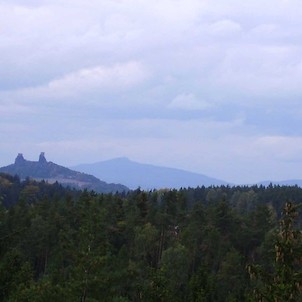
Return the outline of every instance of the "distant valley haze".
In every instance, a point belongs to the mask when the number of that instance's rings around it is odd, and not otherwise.
[[[0,173],[7,173],[11,175],[17,175],[22,179],[30,178],[39,181],[44,180],[50,183],[58,182],[63,185],[78,189],[84,189],[93,190],[100,193],[105,193],[126,192],[130,189],[135,189],[139,188],[144,190],[163,189],[172,189],[205,187],[218,186],[243,186],[261,185],[266,186],[271,185],[302,186],[302,179],[292,179],[277,181],[272,180],[260,181],[253,183],[233,183],[220,179],[207,176],[203,174],[191,172],[186,170],[135,162],[125,157],[121,157],[94,163],[81,164],[68,168],[50,161],[46,160],[45,152],[41,152],[38,160],[28,160],[24,158],[22,153],[19,153],[12,164],[0,168]]]
[[[135,189],[139,187],[146,190],[150,189],[171,188],[176,188],[176,189],[189,187],[194,188],[199,186],[203,186],[207,187],[212,186],[238,186],[246,186],[261,185],[266,186],[270,185],[291,186],[295,186],[296,185],[302,187],[302,179],[272,180],[259,180],[255,182],[247,183],[242,182],[234,183],[228,181],[202,174],[175,168],[159,166],[143,163],[139,163],[131,160],[125,157],[121,157],[94,163],[81,164],[71,167],[74,170],[94,175],[99,178],[107,182],[120,183],[127,186],[131,189]]]

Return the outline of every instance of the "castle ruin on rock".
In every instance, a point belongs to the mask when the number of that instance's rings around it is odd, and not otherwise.
[[[28,161],[24,159],[24,157],[22,153],[18,153],[17,158],[16,156],[15,163],[17,165],[21,165]],[[45,152],[41,152],[39,156],[39,160],[37,161],[41,164],[43,164],[47,163],[47,161],[45,157]]]
[[[41,152],[40,156],[39,157],[39,163],[43,164],[46,163],[47,163],[47,161],[45,157],[45,152]]]

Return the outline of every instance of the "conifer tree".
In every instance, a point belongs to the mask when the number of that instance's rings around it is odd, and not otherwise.
[[[249,265],[248,268],[249,273],[252,279],[256,280],[256,287],[254,291],[254,301],[259,301],[285,302],[283,301],[293,302],[302,301],[302,244],[301,240],[302,238],[301,231],[295,227],[295,221],[298,216],[298,208],[301,205],[294,205],[290,202],[287,202],[284,207],[283,216],[280,221],[280,226],[275,238],[275,244],[274,248],[275,252],[275,257],[272,272],[264,270],[260,265]]]

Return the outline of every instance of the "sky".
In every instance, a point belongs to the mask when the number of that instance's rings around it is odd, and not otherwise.
[[[240,184],[269,180],[302,179],[302,6],[300,0],[134,0],[0,0],[0,167],[12,163],[19,152],[28,160],[37,160],[41,151],[45,151],[47,160],[66,166],[96,162],[117,157],[126,157],[139,162],[184,169]]]

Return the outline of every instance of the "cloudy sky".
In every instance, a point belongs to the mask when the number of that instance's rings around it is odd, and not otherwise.
[[[302,178],[302,0],[152,0],[16,0],[0,1],[0,167],[11,163],[20,151],[26,159],[37,160],[40,151],[45,151],[47,160],[69,166],[81,163],[90,163],[122,156],[141,162],[180,168],[237,183],[248,183],[267,179],[274,180]]]

